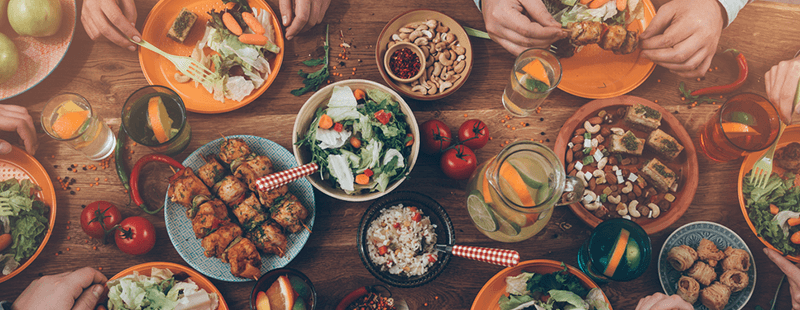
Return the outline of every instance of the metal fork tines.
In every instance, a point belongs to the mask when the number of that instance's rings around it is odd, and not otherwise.
[[[198,61],[190,57],[173,55],[165,52],[148,42],[142,39],[140,42],[131,41],[134,43],[152,51],[166,58],[173,63],[178,71],[192,79],[203,84],[208,81],[213,72]]]

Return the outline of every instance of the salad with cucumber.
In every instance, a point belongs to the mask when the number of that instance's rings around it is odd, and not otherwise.
[[[319,165],[322,179],[327,180],[336,188],[342,189],[349,194],[355,194],[367,192],[384,192],[389,184],[404,177],[408,171],[409,165],[408,160],[414,139],[399,103],[395,101],[389,93],[375,89],[352,89],[347,86],[334,86],[333,92],[326,106],[318,109],[314,119],[305,135],[298,138],[297,145],[309,147],[312,155],[312,161]]]
[[[8,275],[16,269],[26,260],[33,256],[42,243],[48,229],[50,208],[43,202],[35,197],[40,188],[31,181],[26,179],[21,181],[12,178],[0,182],[0,276]]]
[[[501,310],[608,310],[610,307],[601,289],[597,288],[587,289],[583,286],[577,277],[569,273],[565,265],[563,270],[547,274],[524,272],[518,275],[506,277],[506,294],[498,299],[498,305]]]

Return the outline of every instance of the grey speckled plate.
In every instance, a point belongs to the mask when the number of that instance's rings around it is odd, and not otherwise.
[[[659,254],[658,261],[658,270],[659,278],[662,288],[667,295],[671,295],[677,293],[677,283],[682,273],[674,269],[667,260],[667,256],[670,249],[680,245],[687,245],[696,249],[701,239],[704,238],[714,242],[721,251],[729,246],[736,248],[744,249],[750,255],[751,267],[747,272],[749,279],[749,284],[744,290],[732,293],[728,303],[724,310],[738,310],[743,309],[753,293],[756,280],[756,268],[752,253],[743,240],[734,232],[728,228],[717,223],[702,221],[698,221],[684,225],[673,232],[667,239]],[[695,310],[707,310],[708,308],[701,304],[699,300],[695,304]],[[720,273],[718,268],[718,279]]]

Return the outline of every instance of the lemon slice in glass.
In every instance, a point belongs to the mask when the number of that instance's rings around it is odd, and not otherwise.
[[[626,251],[626,258],[628,267],[632,270],[636,270],[639,265],[641,260],[641,255],[639,246],[637,242],[632,240],[627,244]]]
[[[488,232],[493,232],[498,230],[498,223],[494,214],[487,204],[484,201],[481,192],[473,190],[468,197],[467,202],[468,211],[474,223],[481,229]]]

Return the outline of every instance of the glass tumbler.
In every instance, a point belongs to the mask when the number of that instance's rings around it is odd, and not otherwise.
[[[553,89],[557,87],[562,77],[562,68],[560,62],[555,55],[546,50],[542,49],[532,48],[521,53],[516,59],[510,75],[509,82],[505,88],[502,99],[503,104],[507,111],[516,116],[524,117],[529,115],[535,111],[544,101]]]

